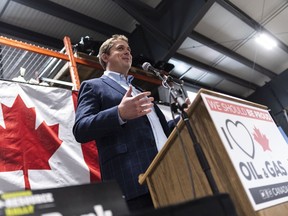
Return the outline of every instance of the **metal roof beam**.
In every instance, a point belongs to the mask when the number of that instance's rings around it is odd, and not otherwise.
[[[191,38],[199,42],[200,43],[205,45],[233,59],[249,67],[254,69],[260,73],[267,76],[271,79],[277,76],[276,75],[274,72],[273,72],[261,66],[231,50],[216,42],[208,38],[201,34],[194,31],[190,34],[190,38]]]
[[[284,51],[288,53],[288,46],[283,42],[276,37],[269,31],[266,29],[256,21],[249,16],[238,8],[233,4],[229,1],[225,0],[217,0],[215,1],[219,4],[234,15],[240,19],[256,31],[260,31],[265,33],[271,37],[276,41],[277,41],[278,47],[279,47]]]
[[[146,9],[141,4],[137,3],[133,0],[113,0],[118,4],[140,23],[130,36],[129,41],[133,51],[134,55],[142,55],[152,59],[154,61],[168,61],[174,54],[202,17],[215,1],[216,0],[177,0],[179,1],[171,0],[163,1],[154,9],[156,14],[161,12],[161,15],[156,21],[154,16],[150,17],[148,12],[143,14],[142,11]]]
[[[11,0],[13,1],[26,6],[43,12],[62,19],[79,25],[84,27],[95,31],[107,36],[110,36],[114,34],[122,34],[129,35],[129,33],[120,29],[104,23],[98,20],[96,20],[90,17],[70,9],[50,1],[28,0]]]
[[[31,42],[36,43],[43,45],[45,45],[49,47],[59,49],[63,48],[63,40],[60,40],[52,37],[28,30],[20,27],[5,23],[0,21],[0,27],[1,25],[0,31],[2,34],[7,35],[12,35],[16,38],[20,38]]]
[[[176,39],[166,54],[163,59],[167,61],[174,55],[186,38],[190,35],[193,30],[211,7],[215,2],[215,0],[206,0],[204,4],[200,2],[195,2],[192,5],[189,0],[187,3],[182,5],[184,11],[187,4],[191,4],[192,7],[191,7],[190,11],[186,9],[188,13],[183,13],[180,9],[177,13],[185,15],[185,19],[179,19],[175,18],[173,21],[173,26],[176,30],[173,34],[173,35],[177,35]]]
[[[225,72],[210,66],[203,63],[190,58],[181,54],[178,53],[174,55],[174,59],[175,58],[193,66],[199,69],[215,74],[220,77],[227,80],[238,84],[244,87],[254,90],[256,90],[256,88],[260,87],[260,86],[242,79],[234,76]]]
[[[157,25],[153,17],[151,20],[151,18],[148,13],[147,14],[147,8],[142,5],[144,4],[140,4],[133,0],[112,0],[115,2],[140,23],[144,29],[145,28],[148,31],[154,34],[155,37],[159,40],[165,43],[171,44],[174,42],[173,41],[172,37],[162,31],[161,30]],[[153,13],[155,17],[155,10],[150,10],[153,11],[152,15]],[[143,13],[143,11],[146,11],[146,13]]]

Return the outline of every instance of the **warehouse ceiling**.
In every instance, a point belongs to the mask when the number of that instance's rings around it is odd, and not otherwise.
[[[196,88],[205,88],[245,98],[252,94],[257,89],[286,71],[288,66],[288,0],[185,0],[99,0],[0,0],[0,34],[9,38],[13,38],[60,51],[63,47],[63,37],[68,36],[75,48],[81,48],[81,38],[88,36],[93,42],[93,49],[89,51],[91,56],[96,55],[99,44],[109,37],[114,34],[124,34],[128,37],[134,58],[133,65],[140,68],[143,62],[148,61],[154,66],[169,73],[173,77],[184,80],[186,84]],[[26,71],[30,78],[40,73],[47,64],[48,59],[29,56],[23,51],[14,57],[7,58],[15,51],[5,46],[1,46],[1,78],[9,79],[18,75],[21,60],[26,59],[26,69],[33,66],[41,68]],[[259,44],[257,39],[263,32],[275,41],[274,47],[268,48]],[[56,78],[55,74],[49,73],[50,78]],[[87,79],[93,77],[93,73],[85,78]],[[269,45],[266,39],[265,45]]]

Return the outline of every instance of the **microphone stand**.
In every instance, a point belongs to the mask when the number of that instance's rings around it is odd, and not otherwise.
[[[162,80],[162,85],[166,88],[168,88],[171,95],[174,101],[175,101],[174,112],[178,109],[181,111],[181,115],[186,127],[188,131],[198,160],[204,172],[209,184],[213,194],[218,194],[219,190],[217,186],[213,176],[207,159],[204,153],[202,148],[197,139],[189,121],[189,118],[187,114],[184,109],[188,107],[188,106],[185,102],[185,100],[182,95],[183,89],[182,84],[178,84],[181,86],[181,91],[180,89],[176,90],[173,85],[170,84],[173,82],[173,78],[169,76],[164,75],[164,77],[161,76],[160,72],[156,71],[154,71],[157,76]]]

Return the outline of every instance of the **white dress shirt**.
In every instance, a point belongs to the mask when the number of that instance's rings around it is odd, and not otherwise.
[[[148,117],[153,133],[158,151],[160,151],[166,142],[167,141],[167,137],[165,134],[158,117],[155,111],[154,107],[152,107],[152,111],[146,115]],[[125,89],[128,90],[128,89],[130,85],[132,86],[132,96],[134,96],[140,93],[142,93],[132,85],[131,84],[131,81],[133,80],[133,76],[129,75],[128,74],[127,78],[122,74],[116,72],[110,71],[105,71],[104,74],[116,82],[120,85]],[[123,124],[123,122],[121,119],[120,122],[121,120]]]

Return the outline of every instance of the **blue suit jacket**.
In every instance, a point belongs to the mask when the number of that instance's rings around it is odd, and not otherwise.
[[[152,130],[147,116],[140,117],[136,119],[130,120],[122,126],[119,124],[118,113],[118,106],[126,92],[126,90],[113,80],[104,75],[101,78],[84,81],[81,85],[79,92],[75,123],[73,129],[74,136],[78,142],[82,143],[95,140],[98,150],[102,181],[116,179],[123,191],[127,200],[144,194],[148,192],[147,186],[141,186],[138,182],[138,178],[139,174],[144,173],[157,153],[157,150]],[[165,133],[168,137],[172,129],[168,124],[163,114],[155,103],[154,107]]]

